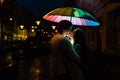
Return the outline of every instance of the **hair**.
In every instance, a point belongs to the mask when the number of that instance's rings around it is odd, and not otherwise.
[[[66,30],[70,28],[71,28],[72,24],[70,21],[66,20],[61,20],[58,25],[58,32],[61,33],[64,31],[62,30]]]
[[[74,41],[75,43],[73,44],[79,44],[81,47],[81,51],[82,55],[81,53],[82,56],[87,55],[85,54],[86,52],[86,41],[85,34],[84,30],[83,30],[79,28],[78,28],[74,30],[73,33]]]
[[[82,29],[78,28],[74,30],[73,31],[74,35],[74,39],[76,43],[83,44],[83,43],[85,40],[85,33]]]

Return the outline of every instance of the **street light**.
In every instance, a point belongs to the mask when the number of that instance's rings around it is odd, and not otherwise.
[[[25,25],[20,25],[20,29],[23,30],[24,26]]]
[[[53,32],[52,34],[55,34],[56,32],[55,28],[56,30],[56,26],[52,26]]]
[[[14,19],[10,18],[8,19],[11,21]]]
[[[35,26],[31,26],[31,29],[30,36],[35,36],[36,35],[35,30]]]
[[[35,26],[36,30],[37,28],[40,24],[40,21],[36,21],[37,26]]]
[[[37,26],[40,25],[40,21],[36,21]]]
[[[35,34],[39,33],[38,32],[38,26],[40,25],[40,21],[38,19],[36,22],[37,26],[35,26]]]
[[[22,37],[21,38],[23,41],[24,37],[24,25],[20,25],[19,29],[20,28],[21,31],[22,29],[22,35],[21,33]]]
[[[16,35],[17,33],[17,22],[15,18],[11,17],[8,19],[13,22],[14,22],[14,31]]]
[[[52,29],[55,30],[56,26],[52,26]]]

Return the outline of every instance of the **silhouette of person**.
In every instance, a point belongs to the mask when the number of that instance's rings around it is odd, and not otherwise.
[[[85,66],[87,59],[87,55],[86,51],[87,47],[86,49],[86,42],[84,29],[83,31],[81,28],[77,28],[73,30],[73,34],[74,44],[73,44],[76,51],[79,55],[81,57],[80,62],[81,60],[81,67],[84,73]]]
[[[74,46],[76,49],[76,50],[80,56],[81,56],[84,51],[85,47],[86,47],[85,38],[85,33],[82,29],[78,28],[77,28],[73,30],[73,34],[74,42]]]
[[[51,67],[50,65],[51,69],[51,76],[53,80],[81,80],[80,77],[81,79],[80,75],[81,77],[81,73],[79,73],[79,69],[77,69],[76,66],[79,68],[80,68],[79,65],[81,64],[80,61],[80,56],[78,55],[70,41],[66,36],[66,35],[70,33],[68,32],[72,30],[72,24],[71,22],[66,20],[61,20],[63,21],[60,21],[57,27],[58,29],[58,33],[52,37],[51,41],[50,39],[51,56],[50,61],[51,65],[50,63]],[[75,67],[73,66],[74,64],[75,66]]]

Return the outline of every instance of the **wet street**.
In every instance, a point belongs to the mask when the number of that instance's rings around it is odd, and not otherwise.
[[[25,54],[23,50],[18,51],[20,52],[14,53],[7,53],[3,58],[3,55],[1,55],[0,70],[0,80],[4,79],[5,80],[49,80],[49,76],[50,72],[49,65],[50,64],[49,61],[49,55],[47,53],[43,53],[46,54],[41,56],[41,54],[40,56],[41,52],[35,53],[34,54],[31,52],[26,55]],[[15,55],[18,54],[20,55]]]
[[[31,60],[31,59],[24,60],[20,60],[19,62],[18,71],[18,76],[19,74],[18,79],[19,80],[49,80],[50,78],[49,79],[50,75],[49,77],[50,72],[49,69],[50,71],[49,66],[49,56],[46,56],[37,58]]]
[[[27,53],[29,52],[27,51],[20,50],[14,53],[7,53],[4,55],[0,55],[0,80],[50,80],[50,56],[49,51],[43,52],[45,51],[41,51],[35,52],[35,50],[32,52]],[[87,63],[86,65],[84,74],[85,80],[116,80],[120,80],[120,56],[100,55],[102,56],[96,57],[97,56],[93,53],[91,51],[88,55],[87,59]],[[42,49],[37,49],[40,50],[44,50]],[[45,55],[40,55],[43,54]]]

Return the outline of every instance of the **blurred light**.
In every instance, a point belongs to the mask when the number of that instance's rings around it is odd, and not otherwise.
[[[58,31],[59,30],[55,30],[56,34]]]
[[[48,32],[45,33],[48,34]]]
[[[13,32],[13,37],[17,37],[18,36],[14,33]]]
[[[23,29],[24,27],[24,25],[20,25],[20,29]]]
[[[6,58],[11,59],[12,59],[12,56],[9,56]]]
[[[39,25],[40,23],[40,21],[36,21],[36,24]]]
[[[34,26],[30,27],[33,28],[34,28]]]
[[[8,19],[12,21],[14,19],[10,18]]]
[[[4,1],[5,0],[0,0],[0,5],[2,5]]]
[[[8,39],[7,35],[4,35],[4,40],[7,40]]]
[[[38,69],[37,68],[36,73],[40,73],[40,70]]]
[[[57,26],[52,26],[53,31],[56,27]]]
[[[27,36],[26,34],[25,38],[29,37]]]
[[[13,64],[12,63],[7,66],[11,67]]]
[[[37,26],[34,27],[37,28]]]
[[[30,31],[34,32],[36,30],[33,29]]]

